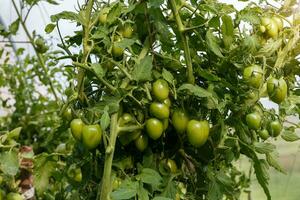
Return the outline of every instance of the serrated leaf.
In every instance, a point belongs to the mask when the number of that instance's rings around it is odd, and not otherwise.
[[[167,70],[164,68],[163,69],[162,75],[165,80],[171,84],[173,84],[174,78],[175,77],[171,74],[173,73],[171,73]]]
[[[148,168],[143,168],[140,174],[139,173],[139,177],[140,177],[142,182],[145,183],[152,185],[154,188],[158,188],[161,184],[162,182],[162,178],[158,172],[152,169]]]
[[[111,193],[111,197],[113,200],[117,200],[130,199],[136,196],[136,193],[137,195],[139,185],[138,182],[133,182],[128,180],[124,180],[126,181],[123,181],[119,188],[115,191]]]
[[[229,48],[233,41],[234,31],[234,27],[232,19],[229,15],[225,15],[223,16],[222,17],[222,21],[223,23],[221,27],[221,31],[222,33],[224,46],[227,48]]]
[[[143,183],[140,183],[137,194],[138,198],[138,199],[145,200],[149,200],[149,192],[143,187]]]
[[[135,40],[131,39],[123,38],[125,39],[123,39],[120,41],[114,43],[115,46],[119,47],[124,49],[129,47],[135,43]]]
[[[209,184],[208,189],[207,199],[210,200],[218,200],[222,199],[222,193],[219,185],[215,180],[211,180]]]
[[[278,171],[283,173],[286,174],[286,172],[280,165],[273,155],[268,153],[267,155],[266,153],[266,159],[269,165]]]
[[[108,110],[108,105],[107,107],[106,105],[105,110],[102,116],[101,117],[100,123],[101,125],[102,130],[106,130],[108,127],[110,123],[110,118],[109,114],[107,110]]]
[[[4,152],[0,154],[0,168],[3,173],[9,175],[14,176],[18,173],[19,169],[19,163],[18,154],[14,151],[7,151],[9,152]]]
[[[57,25],[51,23],[47,25],[44,30],[46,30],[44,31],[48,34],[52,32],[56,26]]]
[[[295,132],[288,130],[284,130],[284,131],[281,135],[282,139],[283,139],[288,142],[293,142],[299,140],[300,138]]]
[[[152,57],[150,56],[146,56],[138,63],[136,63],[133,71],[132,74],[133,79],[137,81],[144,81],[151,80],[152,70]]]
[[[199,97],[212,97],[212,93],[211,93],[205,89],[202,88],[196,85],[188,84],[184,84],[182,85],[178,88],[178,92],[185,90],[186,90],[192,94],[193,95]]]
[[[11,24],[10,23],[9,30],[11,33],[11,34],[15,35],[19,28],[20,21],[19,18],[17,19]]]
[[[84,24],[84,19],[78,14],[74,12],[68,11],[64,11],[62,12],[61,12],[57,14],[53,15],[50,17],[52,22],[54,23],[55,22],[59,21],[61,19],[69,20],[72,21],[77,22],[81,24]]]
[[[92,64],[91,65],[91,66],[93,70],[97,75],[97,76],[102,78],[103,76],[104,78],[105,72],[102,67],[100,63],[94,63]]]
[[[218,44],[217,40],[218,40],[216,36],[214,36],[212,31],[210,30],[208,30],[206,34],[206,42],[209,50],[213,52],[217,56],[222,58],[223,56],[221,52],[221,50]]]
[[[149,7],[158,8],[162,5],[160,4],[163,4],[164,0],[149,0],[148,5]]]
[[[275,150],[276,146],[270,143],[256,142],[255,144],[254,142],[255,151],[262,154],[272,153]]]

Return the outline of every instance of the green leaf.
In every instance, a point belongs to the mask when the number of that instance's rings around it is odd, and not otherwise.
[[[233,41],[234,33],[234,27],[232,19],[229,15],[225,15],[223,16],[222,17],[222,21],[223,23],[221,27],[221,31],[222,33],[224,46],[228,49],[231,45]]]
[[[107,22],[110,24],[117,20],[118,19],[122,12],[123,6],[121,6],[122,4],[118,2],[114,4],[109,11],[108,15],[107,16]]]
[[[0,168],[3,173],[9,175],[14,176],[18,173],[19,169],[19,163],[18,154],[14,151],[7,151],[9,152],[4,152],[0,154]]]
[[[125,39],[123,39],[120,41],[114,43],[115,46],[119,47],[124,49],[129,47],[135,43],[135,40],[131,39],[123,38]]]
[[[148,168],[143,168],[140,174],[139,173],[139,177],[140,177],[142,182],[145,183],[152,185],[154,188],[158,188],[161,184],[162,182],[162,178],[158,172],[152,169]]]
[[[162,3],[163,5],[164,1],[165,0],[149,0],[148,5],[149,7],[158,8],[161,6]]]
[[[278,171],[283,173],[286,174],[286,172],[280,165],[275,157],[276,156],[269,153],[266,154],[266,159],[269,165]]]
[[[152,57],[150,56],[145,56],[141,61],[136,63],[133,70],[132,75],[133,79],[137,81],[145,81],[150,80],[152,79],[151,74],[152,76]]]
[[[111,197],[113,200],[117,200],[130,199],[136,196],[136,195],[138,191],[139,186],[138,182],[133,182],[126,179],[127,180],[123,181],[119,188],[115,191],[111,193]]]
[[[17,32],[19,28],[20,21],[19,18],[17,19],[9,26],[9,30],[11,33],[11,34],[15,35]]]
[[[138,199],[145,200],[149,200],[149,192],[143,187],[143,183],[140,183],[139,186],[137,194],[138,195]]]
[[[102,130],[106,130],[109,126],[110,122],[110,117],[108,111],[109,107],[107,105],[104,110],[104,112],[102,116],[101,117],[100,123],[101,125]]]
[[[153,200],[173,200],[173,199],[159,196],[157,196],[152,199]]]
[[[93,70],[97,75],[97,76],[102,78],[103,76],[104,78],[105,72],[102,67],[100,63],[94,63],[92,64],[91,65],[91,66]]]
[[[288,130],[284,130],[282,134],[281,135],[282,139],[283,139],[288,142],[293,142],[299,140],[300,138],[295,132]]]
[[[221,50],[219,46],[217,41],[218,39],[215,35],[214,37],[212,30],[208,30],[206,34],[206,42],[209,50],[213,52],[217,56],[222,58],[223,56],[221,52]]]
[[[55,24],[52,23],[48,24],[45,28],[45,32],[49,34],[50,33],[53,31],[56,26]]]
[[[211,180],[209,184],[208,189],[207,199],[210,200],[218,200],[222,199],[222,194],[221,189],[219,185],[215,180]]]
[[[212,97],[212,93],[211,93],[204,89],[196,85],[188,84],[184,84],[182,85],[178,88],[178,92],[185,90],[189,91],[192,95],[199,97]]]
[[[164,68],[163,69],[162,75],[165,80],[171,84],[173,84],[174,78],[172,74],[173,73],[171,73],[167,70]]]
[[[59,21],[61,19],[68,20],[80,23],[80,24],[84,24],[84,19],[78,14],[74,12],[68,11],[65,11],[61,12],[57,14],[53,15],[50,17],[52,22],[54,23],[55,22]]]
[[[275,150],[276,146],[270,143],[256,142],[255,144],[254,142],[255,151],[262,154],[272,153]]]

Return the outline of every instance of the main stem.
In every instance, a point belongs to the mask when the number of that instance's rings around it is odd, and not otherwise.
[[[15,2],[15,0],[12,0],[13,6],[17,14],[21,24],[35,52],[38,58],[38,60],[41,66],[42,67],[45,74],[45,78],[47,78],[48,79],[50,88],[54,96],[56,101],[58,101],[59,100],[57,96],[56,92],[52,83],[50,77],[48,77],[48,70],[46,66],[43,58],[39,52],[37,50],[34,44],[34,41],[29,32],[29,31],[26,26],[25,22],[24,22],[20,13]]]
[[[102,182],[99,186],[99,188],[97,198],[99,200],[110,200],[110,198],[109,196],[112,190],[111,185],[111,173],[112,163],[114,155],[115,146],[116,140],[118,133],[118,114],[116,113],[114,113],[111,117],[110,133],[109,144],[106,149],[105,162],[104,166],[104,170],[102,179],[101,183]],[[101,187],[101,191],[100,189]]]
[[[169,0],[169,1],[173,15],[174,15],[176,23],[178,27],[178,30],[180,34],[181,40],[183,41],[184,53],[186,63],[187,67],[187,77],[188,81],[190,84],[194,84],[195,83],[195,79],[193,73],[192,61],[191,59],[189,46],[188,41],[188,36],[186,35],[185,28],[180,17],[177,5],[176,4],[175,0]]]

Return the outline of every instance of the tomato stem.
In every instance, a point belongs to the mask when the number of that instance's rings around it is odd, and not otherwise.
[[[118,134],[118,113],[114,113],[111,117],[110,134],[109,144],[106,149],[105,158],[104,170],[102,180],[102,182],[99,186],[97,197],[97,200],[109,200],[110,198],[109,196],[112,190],[111,183],[111,173],[112,163],[114,155],[115,145]]]
[[[192,60],[191,59],[189,46],[188,41],[188,36],[186,35],[185,28],[180,17],[177,6],[175,0],[169,0],[170,6],[171,4],[171,9],[175,17],[176,23],[177,24],[180,36],[183,42],[184,52],[185,60],[187,67],[187,77],[188,81],[190,84],[194,84],[195,82],[195,78],[193,74]]]

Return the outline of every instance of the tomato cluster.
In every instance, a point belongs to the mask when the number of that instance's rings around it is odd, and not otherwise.
[[[264,140],[268,139],[270,136],[275,137],[279,136],[282,130],[282,126],[281,122],[277,119],[265,119],[263,118],[264,114],[261,110],[254,109],[254,111],[246,115],[246,118],[245,118],[248,128],[257,132],[260,138]]]

